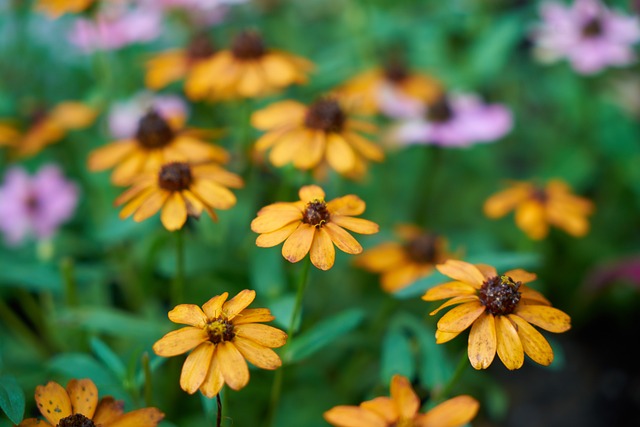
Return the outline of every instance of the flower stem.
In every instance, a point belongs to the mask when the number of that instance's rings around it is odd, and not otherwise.
[[[62,260],[61,265],[61,269],[62,277],[64,284],[65,296],[67,306],[71,307],[75,307],[78,305],[77,288],[77,284],[75,279],[74,268],[74,261],[69,257],[67,257]]]
[[[217,408],[216,427],[221,427],[222,417],[222,403],[219,392],[216,396],[217,406]]]
[[[427,226],[426,222],[427,218],[431,218],[434,211],[432,207],[435,205],[434,198],[435,182],[437,179],[437,172],[442,162],[442,148],[434,146],[423,147],[423,163],[420,169],[421,173],[417,174],[418,178],[414,194],[418,195],[414,209],[415,223],[423,227]]]
[[[447,398],[455,385],[459,380],[462,374],[469,363],[467,353],[466,351],[463,351],[462,356],[459,360],[458,364],[455,370],[448,383],[442,389],[440,393],[438,393],[438,400],[443,400]]]
[[[149,407],[152,406],[152,379],[149,354],[146,351],[142,356],[142,364],[144,375],[144,385],[143,391],[145,406]]]
[[[171,302],[173,306],[176,306],[183,301],[184,285],[184,233],[182,229],[175,232],[176,238],[176,267],[175,276],[172,284],[171,293]]]

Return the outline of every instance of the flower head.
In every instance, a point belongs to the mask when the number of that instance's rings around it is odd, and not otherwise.
[[[292,163],[296,168],[304,170],[312,169],[327,164],[342,175],[359,176],[365,171],[367,160],[381,161],[385,158],[381,148],[362,136],[359,132],[374,132],[376,127],[367,122],[352,118],[349,109],[335,97],[324,97],[307,106],[295,101],[283,101],[275,103],[253,114],[251,120],[253,126],[267,132],[256,141],[255,149],[260,153],[270,149],[269,159],[274,166],[279,167]]]
[[[126,204],[120,213],[121,219],[133,215],[134,221],[141,222],[161,210],[161,220],[166,229],[172,231],[182,228],[189,215],[198,219],[204,210],[213,220],[218,219],[214,209],[228,209],[234,206],[236,202],[236,196],[226,187],[241,188],[244,183],[240,177],[214,164],[191,165],[184,162],[170,162],[164,164],[156,171],[143,174],[136,179],[131,187],[117,198],[115,202],[116,206]]]
[[[420,400],[412,388],[407,378],[400,375],[394,375],[391,381],[390,397],[379,397],[362,403],[358,406],[337,406],[323,413],[325,420],[332,425],[338,427],[428,427],[435,426],[460,427],[471,421],[478,412],[479,404],[477,400],[467,395],[458,396],[441,403],[424,414],[419,413],[420,407]]]
[[[124,403],[108,396],[98,400],[98,389],[90,379],[71,379],[65,388],[55,382],[50,382],[45,386],[37,386],[35,392],[35,400],[41,413],[45,417],[46,421],[33,418],[23,420],[18,427],[31,427],[37,425],[53,427],[155,427],[164,418],[164,414],[154,407],[135,410],[127,413],[123,412]]]
[[[186,95],[193,100],[201,100],[205,99],[210,101],[261,97],[278,91],[295,83],[305,83],[307,79],[306,75],[312,67],[311,63],[305,59],[285,52],[271,49],[267,47],[260,33],[256,31],[243,31],[235,37],[229,49],[219,51],[211,58],[196,64],[188,74],[185,85]]]
[[[516,182],[509,188],[490,197],[484,204],[484,213],[491,218],[500,218],[515,208],[515,219],[517,226],[521,229],[532,239],[539,240],[548,235],[550,225],[557,227],[576,237],[581,237],[587,234],[589,227],[587,216],[593,212],[593,204],[588,200],[572,194],[568,185],[560,180],[550,180],[545,187],[539,187],[529,182]]]
[[[442,309],[457,305],[442,317],[437,324],[436,339],[437,344],[448,342],[470,327],[468,350],[469,359],[474,369],[485,369],[491,365],[496,353],[507,368],[511,370],[518,369],[523,365],[525,353],[534,361],[547,367],[553,360],[553,350],[546,340],[531,324],[556,334],[570,329],[570,317],[560,310],[553,308],[548,300],[538,292],[525,285],[536,279],[536,275],[520,269],[511,270],[499,275],[494,267],[482,264],[475,265],[455,260],[450,260],[436,267],[441,273],[455,280],[429,289],[421,299],[428,301],[435,301],[447,298],[451,299],[429,314],[433,315]]]
[[[387,292],[394,292],[404,288],[421,278],[428,276],[435,271],[435,265],[444,262],[451,257],[446,248],[446,239],[434,233],[425,232],[417,227],[408,225],[398,226],[396,231],[403,242],[388,242],[367,250],[355,259],[355,264],[375,273],[381,273],[381,286]]]
[[[57,166],[53,165],[45,165],[31,178],[24,169],[16,167],[9,169],[5,175],[3,184],[0,188],[0,228],[9,244],[18,244],[30,235],[40,239],[45,239],[51,237],[61,225],[73,216],[78,202],[78,189],[75,184],[66,180]]]
[[[362,252],[362,247],[345,229],[364,234],[372,234],[379,231],[378,225],[370,221],[352,216],[362,214],[365,209],[365,202],[355,195],[349,195],[325,202],[325,192],[318,185],[303,186],[299,191],[300,201],[289,203],[285,202],[275,203],[262,208],[251,224],[251,228],[254,232],[261,233],[256,240],[257,247],[272,247],[283,242],[282,253],[285,259],[291,262],[298,262],[310,252],[311,263],[319,269],[328,270],[333,266],[335,259],[334,245],[346,253],[355,254]]]
[[[476,143],[485,143],[492,142],[502,137],[512,129],[512,117],[510,111],[504,106],[497,104],[484,105],[475,95],[444,95],[436,102],[426,106],[420,111],[420,115],[401,123],[393,132],[393,137],[401,143],[406,144],[430,144],[449,147],[466,147]]]
[[[627,16],[613,11],[597,0],[575,0],[571,6],[553,2],[543,3],[540,10],[543,21],[533,34],[539,58],[550,61],[566,57],[574,70],[582,74],[594,74],[609,66],[622,66],[632,63],[636,58],[632,47],[640,38],[640,25],[636,16]]]
[[[169,319],[175,323],[190,325],[168,333],[153,345],[154,352],[160,356],[167,357],[179,355],[193,349],[184,363],[180,379],[180,387],[190,395],[199,390],[206,396],[211,398],[218,394],[225,383],[235,390],[243,388],[249,382],[249,371],[245,359],[257,367],[264,369],[273,370],[281,366],[281,360],[271,348],[281,347],[286,343],[287,334],[280,330],[261,323],[270,321],[274,319],[269,310],[264,308],[251,309],[247,308],[255,298],[255,290],[244,290],[227,302],[228,293],[213,297],[201,307],[191,304],[180,304],[168,313]]]
[[[151,109],[138,120],[135,136],[116,141],[95,150],[90,154],[88,162],[90,171],[100,171],[115,167],[110,180],[117,185],[128,185],[138,175],[145,172],[156,172],[164,163],[172,161],[189,162],[202,162],[211,161],[223,163],[227,161],[229,155],[223,148],[207,143],[200,138],[200,131],[182,128],[182,121],[178,116],[166,117],[160,110]]]

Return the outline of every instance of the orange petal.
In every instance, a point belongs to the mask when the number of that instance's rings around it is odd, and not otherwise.
[[[484,275],[472,264],[463,261],[455,260],[448,260],[443,264],[437,265],[436,268],[443,274],[454,279],[468,284],[478,289],[481,287],[485,279]]]
[[[484,312],[476,321],[473,325],[470,332],[468,346],[468,356],[472,366],[477,370],[489,368],[495,356],[497,349],[497,342],[495,320],[493,315]]]
[[[359,218],[354,218],[349,216],[335,215],[331,215],[331,222],[344,228],[357,233],[364,234],[376,234],[379,230],[379,226],[374,222]]]
[[[97,406],[97,408],[93,417],[92,420],[96,426],[106,425],[124,413],[124,401],[116,401],[112,396],[108,396],[101,399]]]
[[[121,186],[129,185],[143,170],[142,168],[146,160],[147,155],[139,149],[135,147],[130,154],[120,162],[117,165],[114,169],[111,175],[111,182],[116,185]]]
[[[355,258],[355,264],[370,271],[378,273],[399,268],[409,262],[403,246],[398,243],[392,242],[384,243],[373,248],[366,250]]]
[[[327,140],[326,159],[330,166],[338,172],[342,174],[350,172],[354,167],[356,163],[356,155],[350,145],[346,142],[344,138],[338,134],[334,133],[327,134]]]
[[[209,367],[217,347],[213,343],[206,341],[197,346],[187,357],[181,371],[180,380],[180,385],[183,390],[188,393],[191,394],[195,393],[203,383],[209,370]]]
[[[387,427],[388,425],[385,420],[375,413],[363,408],[355,406],[337,406],[323,413],[324,419],[330,424],[337,427]]]
[[[67,391],[59,384],[51,381],[45,386],[37,386],[35,392],[35,400],[41,413],[52,425],[57,426],[62,418],[72,415],[72,406]]]
[[[429,313],[431,315],[435,315],[441,310],[448,307],[459,304],[478,300],[478,297],[475,295],[464,295],[460,296],[454,297],[448,301],[444,303],[435,310]]]
[[[256,293],[252,290],[245,289],[238,293],[235,297],[228,301],[223,304],[222,311],[223,315],[230,321],[232,320],[247,307],[254,301]]]
[[[191,327],[185,327],[183,328],[169,332],[153,345],[153,349],[156,354],[160,356],[167,357],[178,355],[186,352],[208,340],[208,335],[203,329]]]
[[[249,371],[245,359],[232,342],[224,341],[217,345],[217,349],[216,356],[220,365],[220,368],[225,381],[232,389],[239,390],[245,386],[249,380]]]
[[[335,259],[335,249],[330,236],[322,227],[315,233],[310,250],[310,258],[314,266],[322,270],[329,270],[334,265]]]
[[[232,207],[236,204],[236,197],[230,190],[215,182],[203,179],[197,179],[192,184],[190,188],[193,193],[195,194],[206,204],[217,209],[228,209]]]
[[[539,292],[524,285],[519,288],[519,292],[521,293],[521,304],[530,304],[545,305],[549,306],[551,305],[550,301],[546,298]]]
[[[299,102],[290,100],[277,102],[261,110],[254,112],[251,117],[251,125],[262,130],[271,129],[290,124],[290,123],[299,121],[302,122],[306,113],[306,107]]]
[[[463,304],[454,308],[445,314],[438,322],[437,326],[439,330],[450,332],[460,332],[466,329],[476,321],[485,311],[486,307],[479,302],[479,299],[471,302]]]
[[[164,414],[156,408],[145,408],[136,410],[126,413],[119,418],[109,424],[108,427],[155,427],[164,418]]]
[[[459,335],[462,332],[445,332],[440,330],[436,330],[435,336],[437,344],[441,344],[450,341]]]
[[[256,217],[251,223],[251,230],[257,233],[269,233],[280,229],[293,222],[300,221],[302,220],[302,215],[300,211],[296,209],[289,209],[291,210],[273,211],[267,212]]]
[[[269,160],[275,167],[281,167],[293,161],[296,157],[301,149],[302,145],[306,143],[307,132],[305,130],[296,128],[282,135],[269,154]]]
[[[313,185],[309,185],[301,187],[298,194],[301,201],[305,202],[310,202],[316,200],[325,200],[325,194],[323,190],[319,186]]]
[[[203,328],[207,322],[207,318],[203,311],[197,305],[191,304],[180,304],[168,313],[168,318],[175,323],[189,325],[198,328]]]
[[[325,139],[325,133],[321,131],[316,131],[314,132],[309,132],[305,135],[300,137],[301,143],[299,148],[295,154],[293,161],[294,167],[304,170],[313,168],[319,164],[322,159],[326,146]]]
[[[435,301],[447,298],[464,295],[476,295],[476,289],[467,283],[459,281],[454,281],[441,284],[429,289],[422,297],[423,300],[428,301]]]
[[[504,216],[518,205],[524,201],[527,200],[533,188],[530,184],[520,184],[516,186],[497,193],[486,200],[483,207],[485,215],[490,218],[498,218]]]
[[[51,112],[49,117],[65,129],[80,129],[89,126],[94,120],[97,114],[97,112],[92,108],[80,102],[69,101],[58,104]]]
[[[220,369],[219,363],[217,358],[213,357],[211,361],[210,367],[205,379],[200,388],[200,392],[207,397],[212,398],[216,396],[220,391],[224,385],[224,378]]]
[[[362,252],[362,248],[360,244],[346,231],[337,225],[329,222],[322,226],[329,235],[334,243],[338,248],[344,252],[351,254],[358,254]]]
[[[537,276],[536,274],[528,272],[522,269],[516,269],[510,270],[503,274],[510,277],[515,281],[519,281],[523,283],[528,283],[532,281],[536,280]]]
[[[289,261],[293,263],[297,262],[304,258],[310,249],[316,232],[316,227],[301,222],[296,229],[286,240],[282,248],[282,255]]]
[[[287,340],[287,334],[280,330],[271,326],[257,323],[252,323],[250,324],[243,324],[235,326],[234,331],[237,336],[251,340],[263,346],[268,347],[275,348],[283,346]]]
[[[565,332],[571,328],[571,319],[567,314],[555,308],[542,305],[525,305],[521,304],[516,307],[514,314],[518,315],[528,322],[544,329],[548,331],[558,333]]]
[[[274,351],[267,347],[258,344],[254,341],[236,337],[233,342],[235,346],[243,356],[247,360],[258,368],[272,370],[276,369],[282,365],[281,359],[279,357]]]
[[[224,292],[223,294],[213,297],[202,306],[202,308],[208,320],[214,320],[220,317],[222,313],[222,308],[224,304],[228,297],[228,292]]]
[[[482,273],[485,278],[490,278],[498,276],[497,271],[494,267],[486,264],[475,264],[475,267]]]
[[[163,190],[159,190],[161,191],[156,191],[150,194],[135,212],[133,216],[134,221],[139,222],[143,221],[157,213],[162,207],[170,194]]]
[[[300,223],[294,222],[287,225],[278,230],[268,233],[264,233],[257,237],[256,242],[257,247],[272,247],[277,245],[281,243],[287,239],[298,227]]]
[[[339,215],[356,216],[361,214],[365,211],[366,205],[364,201],[357,196],[353,195],[345,195],[347,196],[340,197],[327,202],[327,208],[332,215]]]
[[[391,398],[387,397],[378,397],[371,400],[363,402],[359,405],[362,408],[374,413],[379,416],[385,419],[388,424],[392,424],[398,421],[399,418],[398,409],[395,403]]]
[[[394,375],[391,382],[390,391],[391,397],[396,405],[400,419],[412,419],[418,411],[420,406],[420,400],[412,388],[410,383],[406,377],[399,375]]]
[[[438,405],[430,410],[425,414],[420,416],[414,421],[415,427],[460,427],[470,422],[476,415],[479,409],[479,402],[470,396],[466,395],[461,395],[448,400]]]
[[[354,132],[346,132],[345,139],[350,143],[352,147],[364,157],[370,160],[379,162],[384,160],[384,152],[381,147],[373,143],[367,139],[358,134]]]
[[[73,379],[68,382],[66,389],[70,399],[74,414],[79,413],[86,416],[87,418],[92,419],[96,410],[98,402],[98,390],[94,383],[89,379]]]
[[[137,144],[134,140],[129,139],[110,143],[91,152],[88,159],[88,168],[92,171],[101,171],[112,167],[119,163],[135,149]]]
[[[500,359],[508,370],[520,369],[524,362],[524,354],[523,347],[515,327],[508,317],[504,316],[497,316],[495,319],[497,342],[497,352]]]
[[[509,318],[515,326],[525,353],[534,361],[544,366],[547,366],[551,364],[554,358],[553,351],[547,340],[536,329],[523,319],[516,315],[509,315]]]
[[[271,314],[270,310],[266,308],[257,308],[253,309],[245,309],[234,318],[233,324],[237,325],[260,322],[268,322],[274,320],[275,317]]]
[[[47,422],[37,418],[28,418],[30,419],[25,419],[21,421],[19,425],[15,427],[58,427],[56,426],[51,426],[51,424],[47,423]]]
[[[180,193],[178,192],[172,192],[162,207],[161,218],[162,223],[167,230],[172,231],[179,230],[185,223],[187,219],[187,207]]]
[[[383,274],[381,278],[381,288],[387,292],[394,292],[411,284],[421,277],[429,274],[433,269],[409,262],[405,264],[397,267]]]
[[[548,225],[545,216],[544,206],[539,202],[534,200],[530,200],[519,205],[516,211],[515,219],[517,226],[525,232],[531,239],[538,240],[544,238],[548,233]]]

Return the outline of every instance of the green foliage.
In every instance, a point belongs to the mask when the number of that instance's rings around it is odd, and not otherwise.
[[[19,385],[15,377],[8,375],[2,375],[0,378],[0,407],[13,423],[18,424],[21,422],[24,414],[25,406],[25,398],[23,390]]]

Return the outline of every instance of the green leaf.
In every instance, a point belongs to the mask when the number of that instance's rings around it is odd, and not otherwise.
[[[251,266],[250,275],[252,287],[260,295],[265,298],[271,298],[282,294],[286,287],[287,280],[285,275],[283,259],[279,250],[261,250],[252,252]]]
[[[148,342],[160,336],[164,333],[164,324],[159,322],[140,318],[125,312],[111,308],[101,307],[83,307],[79,308],[72,308],[62,311],[57,322],[66,327],[73,327],[98,333],[105,333],[120,337],[128,337],[144,339],[144,342]]]
[[[121,360],[111,349],[108,345],[96,337],[93,337],[90,342],[91,348],[100,361],[102,361],[120,380],[124,379],[126,374],[126,368]]]
[[[416,370],[415,361],[410,338],[407,333],[403,329],[402,325],[397,322],[392,322],[384,338],[382,346],[381,363],[381,370],[380,374],[382,383],[389,384],[394,374],[399,374],[409,378],[413,378]]]
[[[14,424],[19,424],[23,419],[25,407],[25,398],[24,393],[14,377],[9,375],[0,376],[0,407]]]
[[[19,287],[27,290],[39,292],[46,291],[57,293],[62,292],[62,286],[61,277],[57,267],[42,264],[35,261],[31,262],[24,260],[8,258],[3,256],[0,260],[0,287]]]
[[[54,371],[71,378],[91,378],[96,384],[108,384],[118,382],[109,371],[104,366],[91,356],[81,353],[65,353],[52,358],[49,363],[49,367]]]
[[[283,355],[283,359],[285,363],[293,363],[298,362],[310,356],[332,342],[346,334],[358,326],[365,317],[364,310],[354,308],[342,312],[330,318],[323,320],[307,331],[302,333],[293,340],[291,345],[287,347]]]

